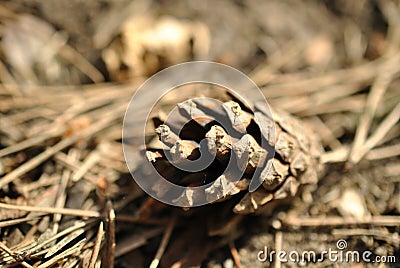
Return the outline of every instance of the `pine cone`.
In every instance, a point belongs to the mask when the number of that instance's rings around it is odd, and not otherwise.
[[[147,145],[147,158],[164,178],[176,184],[184,186],[198,186],[213,182],[205,191],[205,198],[218,196],[218,202],[226,200],[233,196],[242,193],[242,198],[234,207],[233,212],[243,214],[255,212],[265,205],[274,200],[283,200],[293,196],[298,192],[300,185],[311,184],[316,184],[323,168],[319,160],[323,149],[320,142],[310,129],[305,127],[304,123],[283,111],[272,109],[273,116],[261,105],[255,104],[249,108],[236,97],[229,96],[230,100],[224,102],[220,107],[207,99],[195,98],[178,104],[179,114],[168,119],[161,113],[153,119],[158,140]],[[195,160],[199,158],[202,145],[216,158],[210,166],[203,170],[196,172],[188,172],[174,166],[174,164],[181,164],[188,160]],[[233,183],[231,172],[225,172],[232,155],[237,168],[242,171],[242,177]],[[189,191],[185,191],[175,199],[177,205],[190,207],[193,202]],[[254,191],[250,192],[249,188],[253,174],[263,184]],[[166,193],[169,189],[158,189],[155,184],[153,188],[160,197]],[[222,119],[229,123],[228,127],[219,125]],[[268,148],[261,147],[262,138],[266,142]],[[162,150],[159,141],[168,148],[166,152]],[[179,125],[185,124],[184,128],[180,129]],[[271,150],[275,145],[275,155]],[[206,143],[200,143],[204,138]]]

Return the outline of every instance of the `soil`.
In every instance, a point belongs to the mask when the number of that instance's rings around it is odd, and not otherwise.
[[[97,1],[18,0],[0,2],[0,81],[0,267],[96,267],[148,267],[160,254],[160,267],[366,267],[400,267],[400,49],[400,2],[395,0],[325,1],[312,0],[230,1],[175,1],[153,0],[133,1],[121,0]],[[245,73],[257,84],[271,105],[288,111],[317,132],[325,151],[321,159],[326,169],[316,185],[304,186],[301,193],[287,202],[268,205],[260,212],[238,216],[231,211],[241,195],[227,201],[189,210],[168,206],[148,197],[134,182],[126,166],[122,151],[122,121],[126,106],[134,92],[146,78],[167,67],[190,60],[208,60],[227,64]],[[258,260],[264,250],[279,252],[315,252],[315,260],[279,261],[276,253],[262,261]],[[357,261],[335,260],[327,254],[330,250],[360,255],[367,254],[371,262],[364,259]],[[180,99],[198,90],[168,95],[158,105],[172,108]],[[52,241],[52,237],[75,224],[81,227]],[[36,240],[47,243],[45,247],[34,248]],[[175,34],[165,35],[165,29],[173,30]],[[217,230],[217,235],[210,235],[210,230]],[[100,252],[95,253],[96,245],[100,245]],[[53,249],[65,241],[59,250]]]

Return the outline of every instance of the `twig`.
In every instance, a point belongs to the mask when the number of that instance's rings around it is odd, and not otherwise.
[[[364,152],[360,152],[360,148],[364,143],[367,137],[369,129],[376,112],[378,106],[389,85],[396,74],[399,70],[399,66],[400,54],[397,53],[383,65],[379,74],[375,80],[369,93],[364,113],[363,114],[360,119],[360,122],[357,128],[356,133],[351,151],[348,160],[349,164],[357,164],[362,157],[363,153]]]
[[[364,109],[365,105],[365,94],[357,94],[357,95],[337,100],[337,101],[324,104],[318,105],[314,107],[310,107],[307,109],[296,114],[303,117],[321,114],[330,114],[349,111],[354,112],[360,112]],[[278,100],[270,101],[272,105],[276,104],[279,108],[279,104]]]
[[[92,151],[82,164],[74,174],[73,173],[72,180],[73,182],[77,182],[79,180],[85,175],[87,171],[95,165],[96,165],[100,158],[100,153],[96,150],[94,151]]]
[[[46,253],[44,257],[46,259],[50,257],[54,256],[60,251],[67,245],[85,232],[85,229],[82,228],[72,232],[64,237],[54,245],[50,245],[50,247],[43,250],[41,252],[35,253],[31,256],[38,256],[43,254]]]
[[[2,221],[0,221],[0,228],[3,228],[27,222],[36,220],[40,217],[24,217],[26,218],[14,219]]]
[[[345,101],[347,97],[365,88],[366,85],[361,83],[352,83],[348,84],[340,84],[328,87],[324,89],[311,94],[297,95],[295,99],[294,96],[284,96],[274,99],[272,103],[279,103],[279,107],[288,111],[292,113],[299,114],[307,113],[307,109],[313,109],[330,103],[334,103],[338,101]]]
[[[56,110],[51,107],[43,107],[39,106],[37,107],[33,107],[25,109],[9,115],[6,115],[2,116],[2,119],[6,119],[11,121],[12,122],[16,125],[20,125],[23,123],[36,118],[43,117],[52,120],[54,120],[55,116],[59,114],[61,111]]]
[[[52,243],[52,242],[57,240],[57,239],[73,232],[84,227],[85,227],[86,224],[83,222],[79,222],[77,223],[76,223],[72,226],[66,229],[44,241],[41,243],[37,244],[32,248],[30,248],[27,252],[29,255],[34,253]]]
[[[115,249],[115,214],[112,203],[109,199],[106,204],[106,229],[105,248],[102,260],[102,263],[104,267],[114,267]]]
[[[163,236],[159,247],[154,258],[149,267],[152,268],[157,268],[161,259],[162,256],[166,248],[173,230],[175,226],[176,220],[176,215],[174,215],[166,229]]]
[[[399,121],[400,117],[400,102],[392,111],[381,123],[378,127],[376,131],[369,137],[365,143],[360,149],[358,156],[360,159],[371,149],[384,138],[384,137],[395,124]]]
[[[386,147],[376,148],[374,149],[369,152],[366,156],[367,159],[370,160],[374,160],[387,158],[400,155],[400,142],[399,144],[384,146]]]
[[[71,175],[71,171],[69,170],[63,170],[62,174],[60,178],[60,185],[58,189],[57,200],[56,198],[55,207],[58,208],[64,208],[67,197],[66,191]],[[53,218],[54,223],[53,228],[54,233],[58,233],[59,223],[61,221],[62,215],[60,214],[55,214]],[[78,158],[79,154],[73,149],[71,149],[68,154],[68,158],[73,160],[77,158]]]
[[[1,242],[0,243],[0,249],[4,251],[11,256],[14,260],[18,261],[19,260],[15,259],[14,254],[6,245]],[[30,265],[24,261],[20,262],[23,266],[28,268],[32,268],[34,267]]]
[[[79,137],[76,135],[64,139],[52,147],[49,148],[35,157],[15,169],[0,179],[0,188],[2,188],[20,176],[26,173],[35,168],[41,164],[46,160],[59,151],[60,151],[71,145],[77,141]]]
[[[392,244],[396,245],[400,244],[400,237],[395,235],[392,233],[384,232],[380,230],[366,229],[336,229],[332,231],[332,235],[336,236],[340,236],[341,238],[351,236],[373,236],[379,239],[385,240],[386,241]]]
[[[319,90],[323,87],[333,86],[331,85],[348,83],[350,81],[354,83],[359,82],[371,81],[376,73],[376,70],[382,68],[382,64],[386,63],[380,59],[378,60],[361,65],[356,66],[352,68],[339,70],[320,74],[312,74],[311,78],[306,76],[310,76],[310,72],[295,74],[276,75],[271,81],[271,85],[261,88],[266,96],[270,98],[273,97],[299,95],[312,92]]]
[[[400,155],[400,144],[395,144],[397,145],[390,145],[378,148],[373,149],[367,153],[366,154],[365,158],[368,160],[376,160],[383,159]],[[321,162],[324,163],[330,163],[343,162],[347,160],[347,157],[350,151],[349,147],[345,145],[344,145],[334,150],[324,153],[321,157]]]
[[[87,111],[93,109],[103,106],[112,101],[123,97],[129,91],[120,91],[116,95],[114,90],[110,90],[110,91],[99,94],[92,96],[88,99],[83,96],[77,94],[80,98],[79,100],[61,114],[61,115],[54,119],[55,124],[51,125],[50,128],[44,131],[39,135],[29,138],[14,145],[6,147],[0,151],[0,157],[23,150],[30,147],[37,145],[45,141],[54,137],[59,136],[65,131],[65,126],[67,121],[72,119],[78,115]],[[101,114],[101,111],[96,111],[96,114]],[[64,99],[72,99],[67,97]],[[111,107],[108,108],[112,111]],[[97,93],[100,90],[96,90]],[[49,126],[44,126],[47,128]]]
[[[80,251],[83,246],[86,239],[87,238],[84,238],[77,243],[72,246],[68,249],[60,254],[59,254],[47,261],[36,267],[39,268],[45,268],[50,267],[54,264],[60,260],[64,259],[69,256],[75,254],[79,251]]]
[[[349,152],[350,152],[350,147],[348,146],[344,145],[332,151],[326,152],[321,155],[321,163],[332,163],[343,162],[347,160]]]
[[[229,245],[230,251],[235,264],[236,268],[241,268],[241,266],[240,257],[238,252],[234,244],[234,241],[232,240],[230,240]]]
[[[101,82],[105,80],[104,77],[100,71],[99,71],[86,59],[77,51],[72,47],[67,44],[65,44],[65,45],[61,47],[59,51],[59,55],[73,64],[84,74],[88,76],[93,82]]]
[[[96,263],[97,258],[99,254],[101,243],[104,233],[103,226],[103,222],[100,222],[99,229],[98,227],[98,232],[96,238],[95,244],[93,250],[88,267],[90,268],[94,268]]]
[[[400,216],[372,216],[372,217],[357,219],[359,218],[335,217],[336,216],[326,217],[304,217],[292,215],[288,215],[284,220],[283,218],[283,224],[291,226],[307,227],[330,226],[353,225],[360,225],[367,224],[365,225],[388,226],[400,226]]]
[[[73,170],[71,171],[76,171],[79,169],[79,165],[82,163],[79,161],[73,161],[67,157],[67,155],[62,152],[59,152],[55,154],[54,158],[58,163],[67,168]],[[97,179],[97,178],[94,174],[90,172],[86,172],[84,175],[84,178],[93,183],[96,183]]]
[[[60,135],[64,132],[63,128],[60,127],[56,129],[55,130],[43,132],[41,135],[35,136],[24,140],[14,145],[12,145],[0,150],[0,157],[4,157],[5,156],[16,152],[21,151],[27,148],[40,144],[45,141],[52,138]]]
[[[282,251],[283,235],[282,231],[277,231],[275,235],[275,251],[278,252]],[[274,267],[275,268],[279,268],[281,267],[281,263],[280,258],[276,255],[275,254]],[[267,254],[266,251],[265,254]]]
[[[112,111],[111,114],[106,115],[101,119],[87,128],[79,132],[72,136],[65,138],[58,143],[51,147],[17,168],[0,179],[0,188],[2,188],[9,183],[20,176],[28,172],[39,165],[52,156],[56,153],[62,150],[71,145],[80,139],[88,138],[103,129],[109,126],[112,121],[122,116],[122,112],[125,110],[125,106],[121,105],[118,109]]]
[[[29,206],[13,205],[4,203],[0,203],[0,208],[4,209],[13,210],[17,210],[31,212],[36,212],[48,214],[60,214],[73,216],[84,217],[92,217],[96,218],[100,217],[100,213],[95,211],[83,210],[77,209],[63,208],[43,207]]]

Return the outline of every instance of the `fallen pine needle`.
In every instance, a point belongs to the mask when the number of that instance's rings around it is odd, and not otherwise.
[[[29,206],[13,205],[4,203],[0,203],[0,208],[4,209],[13,210],[17,210],[31,212],[36,212],[50,214],[60,214],[73,216],[84,217],[92,217],[96,218],[100,217],[100,213],[95,211],[85,210],[75,209],[65,208],[43,207]]]
[[[174,216],[170,221],[170,222],[166,229],[159,247],[154,258],[149,267],[152,268],[157,268],[159,264],[161,258],[166,248],[173,230],[176,222],[176,216]]]
[[[98,232],[96,238],[95,244],[93,250],[88,267],[90,268],[94,268],[96,263],[96,261],[100,251],[101,242],[104,234],[103,226],[103,222],[100,222],[99,229],[98,227]]]
[[[235,267],[237,268],[241,268],[242,266],[241,267],[240,257],[238,252],[236,248],[233,240],[232,239],[229,243],[229,246],[232,257],[234,261]]]
[[[346,225],[360,225],[365,224],[365,225],[388,226],[400,226],[400,216],[372,216],[372,217],[357,219],[359,218],[341,217],[305,217],[290,215],[289,214],[287,218],[283,219],[283,223],[290,226],[309,227],[331,226]]]
[[[4,244],[0,242],[0,249],[4,251],[8,254],[15,259],[13,256],[14,255],[12,251]],[[30,265],[24,261],[23,262],[22,260],[21,265],[28,268],[32,268],[34,267]]]

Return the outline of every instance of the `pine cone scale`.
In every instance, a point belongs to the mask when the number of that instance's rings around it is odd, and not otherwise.
[[[184,159],[192,160],[198,158],[199,142],[205,138],[208,152],[216,156],[215,162],[208,168],[201,172],[201,176],[187,175],[180,177],[179,172],[168,169],[168,176],[174,177],[173,181],[180,181],[184,186],[201,185],[197,180],[203,177],[207,178],[204,182],[211,183],[203,194],[205,199],[211,201],[217,197],[218,201],[224,201],[239,193],[246,193],[233,209],[235,213],[251,213],[256,212],[273,200],[281,200],[295,195],[302,184],[315,184],[322,169],[319,159],[322,152],[322,147],[319,141],[307,127],[299,120],[284,112],[277,110],[272,110],[272,115],[262,106],[256,103],[254,107],[254,113],[250,113],[249,108],[236,97],[219,105],[208,99],[197,98],[178,104],[179,116],[167,121],[161,117],[155,119],[159,140],[169,147],[172,154],[178,162]],[[188,188],[175,199],[177,205],[190,207],[198,197]],[[223,170],[233,158],[236,162],[237,168],[243,171],[242,176],[236,183],[230,172]],[[253,192],[248,192],[251,176],[255,175],[263,185]],[[151,160],[156,169],[160,155],[152,156]],[[187,122],[178,134],[179,126],[182,126],[184,120]],[[276,155],[271,155],[271,149],[274,145]],[[269,148],[263,148],[264,143],[260,139],[264,140]],[[153,152],[154,148],[147,147],[148,151]],[[162,195],[166,192],[159,190]]]

